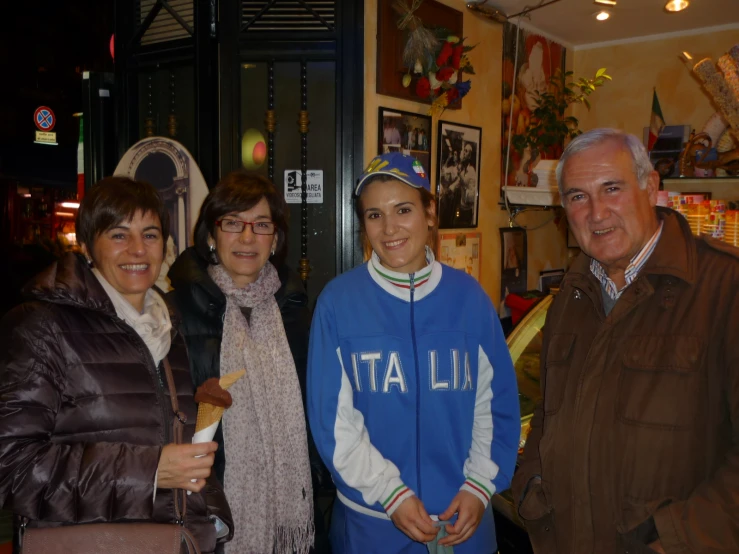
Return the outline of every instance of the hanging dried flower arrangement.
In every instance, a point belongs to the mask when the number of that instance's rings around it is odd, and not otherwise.
[[[403,87],[412,87],[419,99],[433,101],[428,114],[434,116],[440,116],[446,108],[458,104],[471,88],[471,80],[462,81],[463,74],[474,74],[474,69],[466,54],[476,47],[464,44],[465,39],[456,36],[446,29],[439,28],[432,31],[424,26],[422,21],[415,13],[424,0],[412,0],[410,6],[406,0],[394,0],[393,9],[401,15],[398,24],[398,29],[403,30],[408,29],[408,37],[403,54],[403,64],[408,69],[402,80]]]

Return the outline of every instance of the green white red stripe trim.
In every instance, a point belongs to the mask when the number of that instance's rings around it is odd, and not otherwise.
[[[400,485],[388,496],[386,500],[381,503],[387,514],[391,516],[392,514],[402,502],[404,500],[415,494],[405,485]]]
[[[460,490],[464,490],[473,494],[481,500],[486,507],[494,493],[490,484],[491,483],[485,484],[480,481],[470,477],[467,477]]]
[[[406,289],[410,289],[410,279],[396,278],[375,268],[378,274],[395,286]],[[432,272],[431,267],[423,274],[416,275],[414,279],[414,288],[417,288],[426,283],[429,279]]]

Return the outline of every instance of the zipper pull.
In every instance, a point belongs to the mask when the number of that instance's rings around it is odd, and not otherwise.
[[[411,273],[413,274],[410,274],[410,292],[412,293],[414,290],[414,281],[415,273]]]

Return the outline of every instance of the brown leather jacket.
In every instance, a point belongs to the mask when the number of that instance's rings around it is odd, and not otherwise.
[[[590,258],[581,254],[567,275],[548,314],[541,357],[542,406],[537,408],[513,491],[537,554],[597,554],[654,552],[645,545],[659,537],[666,553],[739,553],[739,259],[739,250],[717,241],[692,238],[687,222],[673,211],[658,209],[658,216],[665,222],[661,239],[636,281],[626,289],[607,318],[604,314],[600,285],[589,269]],[[541,475],[541,486],[529,479]]]
[[[136,520],[175,521],[172,490],[158,489],[153,503],[154,481],[162,446],[171,442],[172,409],[162,367],[156,368],[148,350],[136,332],[118,317],[109,298],[81,257],[69,253],[30,283],[25,292],[34,300],[9,311],[0,324],[0,505],[30,519],[30,526],[47,526],[62,523],[119,522]],[[205,553],[216,549],[215,529],[208,517],[212,512],[233,528],[228,507],[217,480],[210,480],[203,492],[187,497],[187,525]],[[169,355],[180,407],[187,417],[183,442],[191,441],[197,414],[187,355],[182,338],[174,333]]]

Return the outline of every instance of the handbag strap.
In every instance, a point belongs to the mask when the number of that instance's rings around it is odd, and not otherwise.
[[[186,415],[179,410],[177,394],[171,367],[167,357],[162,360],[164,372],[169,390],[172,409],[173,413],[172,434],[173,440],[175,444],[182,444],[184,425],[187,420]],[[186,514],[186,491],[182,489],[173,489],[175,515],[178,523],[184,526]]]

